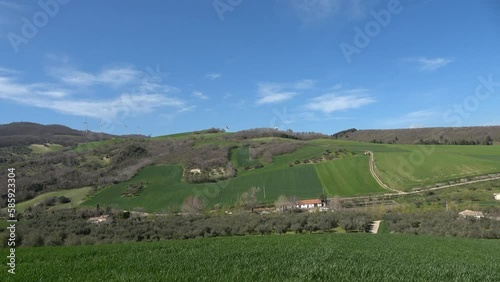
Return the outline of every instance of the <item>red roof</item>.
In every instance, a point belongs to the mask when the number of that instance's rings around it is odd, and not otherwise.
[[[310,199],[308,200],[302,200],[298,202],[298,205],[302,205],[317,204],[321,204],[321,200],[319,199]]]

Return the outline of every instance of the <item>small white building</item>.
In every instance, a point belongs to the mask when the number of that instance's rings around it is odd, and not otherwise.
[[[460,211],[459,215],[464,218],[471,217],[475,217],[473,218],[479,219],[485,216],[484,215],[482,212],[478,211],[465,210],[461,212]]]
[[[201,174],[201,169],[191,169],[190,172],[192,174]]]
[[[495,193],[494,196],[495,200],[500,200],[500,193]]]
[[[88,219],[88,222],[97,224],[101,223],[106,222],[108,221],[109,215],[102,215],[98,217],[92,217]]]
[[[302,209],[310,209],[318,207],[323,207],[323,202],[319,199],[312,199],[308,200],[304,200],[298,201],[296,207]]]

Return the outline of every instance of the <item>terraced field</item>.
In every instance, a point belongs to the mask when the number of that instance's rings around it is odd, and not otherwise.
[[[1,265],[2,281],[340,281],[362,280],[367,281],[497,281],[500,276],[498,261],[500,246],[496,240],[490,240],[383,234],[306,234],[300,235],[282,235],[227,237],[173,241],[68,247],[19,248],[16,252],[18,259],[15,278],[12,274],[7,277],[6,264]]]

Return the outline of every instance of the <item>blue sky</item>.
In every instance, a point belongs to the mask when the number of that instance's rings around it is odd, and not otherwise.
[[[298,131],[316,131],[330,134],[351,127],[360,129],[490,125],[500,125],[500,4],[495,1],[443,1],[407,0],[377,1],[317,0],[233,0],[135,1],[60,0],[20,1],[0,0],[0,122],[29,121],[47,124],[59,123],[81,130],[86,118],[90,130],[98,131],[101,122],[105,132],[116,134],[137,133],[157,135],[226,126],[232,131],[260,127],[276,127]]]

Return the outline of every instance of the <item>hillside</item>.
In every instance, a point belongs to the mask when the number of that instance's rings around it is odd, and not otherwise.
[[[392,143],[406,144],[429,143],[451,144],[460,143],[464,141],[473,141],[477,143],[484,144],[491,140],[495,143],[500,143],[500,126],[485,126],[483,127],[446,127],[426,128],[404,129],[359,130],[354,129],[342,131],[332,135],[337,139],[350,140],[363,142]]]
[[[212,129],[201,131],[147,138],[129,138],[119,137],[106,140],[81,143],[74,147],[30,146],[24,151],[12,147],[0,148],[0,169],[15,167],[17,171],[17,201],[24,201],[49,192],[93,186],[93,195],[83,200],[83,206],[95,206],[99,204],[129,210],[140,210],[150,212],[179,211],[186,197],[195,195],[203,200],[207,208],[236,206],[246,192],[255,187],[257,191],[255,197],[259,203],[271,205],[282,195],[290,198],[307,199],[338,196],[343,197],[363,196],[425,189],[432,186],[457,183],[463,180],[500,172],[500,146],[468,146],[446,145],[425,147],[407,144],[378,144],[335,139],[321,134],[285,132],[271,129],[254,129],[231,133]],[[56,127],[49,133],[82,134],[63,127]],[[367,150],[374,154],[373,170],[369,167],[370,159]],[[0,188],[4,200],[0,206],[5,206],[5,188]],[[380,178],[382,184],[376,182],[374,173]],[[6,182],[5,175],[0,175],[0,181]]]
[[[14,123],[0,125],[0,147],[17,146],[21,145],[42,144],[50,143],[53,144],[58,144],[66,146],[73,146],[81,143],[108,139],[113,137],[111,134],[87,132],[77,130],[61,125],[45,125],[28,122],[16,122]]]

